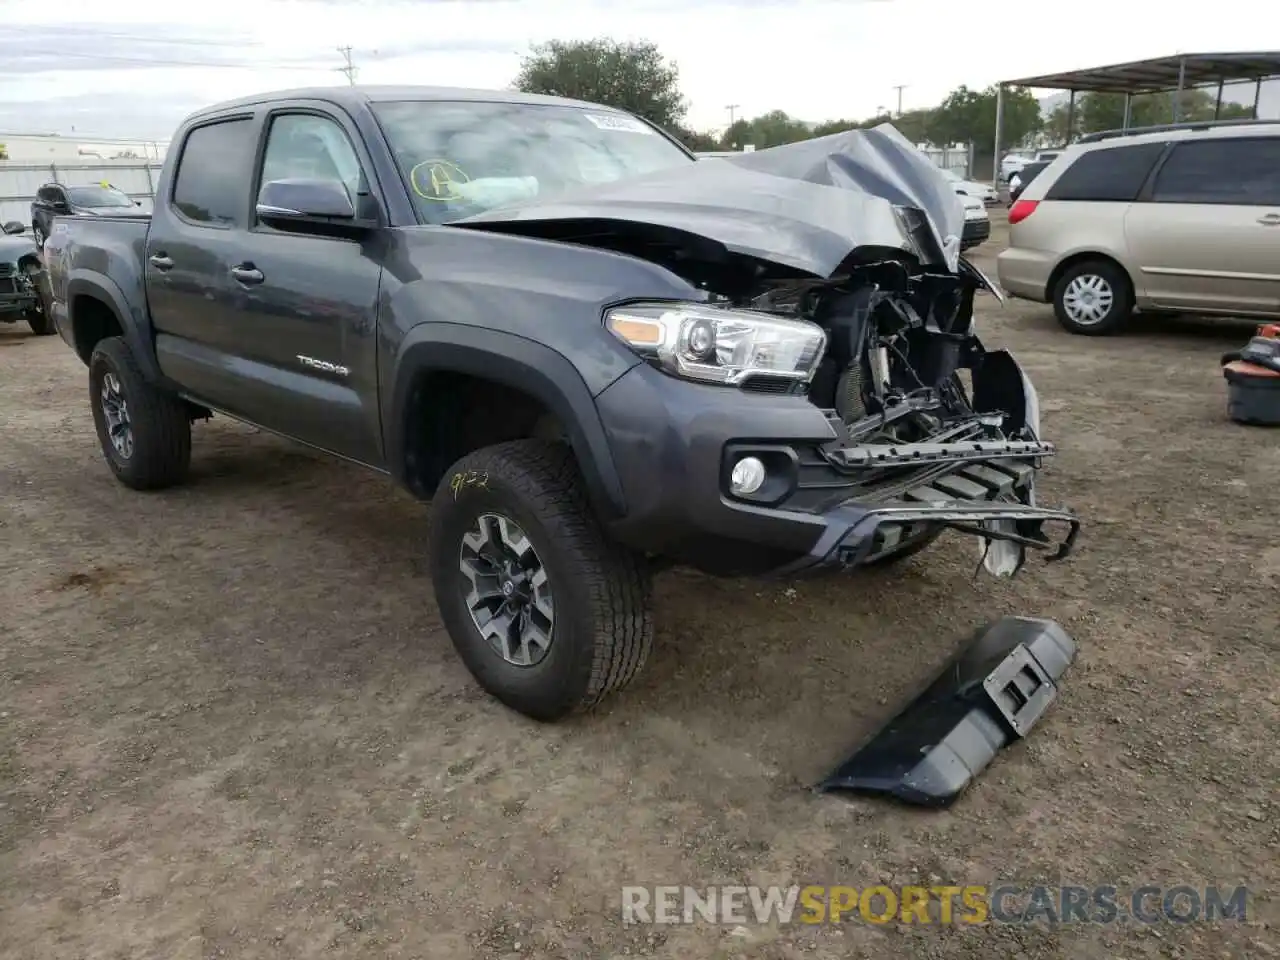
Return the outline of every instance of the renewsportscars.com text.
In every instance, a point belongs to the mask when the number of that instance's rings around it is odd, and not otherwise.
[[[794,923],[815,924],[849,922],[931,924],[1025,924],[1042,923],[1141,924],[1246,921],[1248,893],[1246,886],[1144,885],[1125,890],[1107,885],[1019,885],[847,886],[716,886],[700,888],[685,886],[627,886],[622,888],[622,917],[624,924],[787,924]]]

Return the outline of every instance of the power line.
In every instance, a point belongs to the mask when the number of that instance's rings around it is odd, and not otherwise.
[[[904,84],[903,84],[892,87],[897,91],[897,117],[902,115],[903,90],[910,85]]]
[[[344,67],[335,68],[346,76],[350,85],[354,85],[358,69],[354,64],[352,58],[352,47],[349,45],[337,47],[337,51],[344,57],[345,63]]]
[[[231,48],[258,47],[263,46],[262,42],[249,40],[226,41],[155,35],[150,36],[119,33],[112,33],[72,28],[58,27],[48,33],[59,38],[71,37],[89,39],[125,40],[135,42],[167,44],[172,45]],[[29,32],[42,39],[44,31],[27,28]],[[15,38],[21,41],[23,31],[20,27]]]
[[[209,60],[203,61],[156,58],[126,57],[98,54],[87,54],[71,53],[61,50],[48,50],[32,49],[23,47],[21,53],[65,59],[76,59],[107,63],[124,63],[149,66],[176,66],[210,68],[255,69],[321,71],[327,68],[320,66],[305,66],[298,64],[281,64],[265,60],[256,62],[234,62]]]

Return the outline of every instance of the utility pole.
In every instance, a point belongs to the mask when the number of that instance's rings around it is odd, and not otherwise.
[[[902,113],[903,91],[908,85],[904,84],[902,85],[897,85],[893,87],[897,92],[897,116],[901,117]]]
[[[741,106],[737,104],[731,104],[726,106],[729,116],[729,125],[731,128],[735,120],[735,111]]]
[[[345,62],[345,67],[335,68],[346,76],[350,85],[354,85],[358,69],[354,64],[352,58],[352,47],[349,45],[338,47],[337,50],[344,58]]]

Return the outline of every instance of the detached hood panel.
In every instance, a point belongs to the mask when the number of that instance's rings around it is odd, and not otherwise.
[[[624,223],[669,229],[717,243],[728,251],[828,279],[851,253],[862,247],[884,247],[902,250],[957,271],[964,216],[962,201],[937,168],[890,124],[867,130],[856,130],[725,158],[709,158],[630,179],[577,189],[500,208],[452,222],[456,227],[561,237],[575,224],[587,226]]]

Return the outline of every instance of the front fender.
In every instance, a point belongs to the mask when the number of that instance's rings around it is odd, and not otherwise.
[[[407,410],[415,381],[425,372],[449,372],[469,375],[500,383],[533,396],[557,417],[567,434],[594,507],[605,520],[625,515],[626,503],[594,397],[577,369],[560,353],[519,335],[457,323],[433,322],[416,325],[407,332],[394,358],[393,388],[383,393],[384,442],[392,475],[402,484],[406,483]]]

